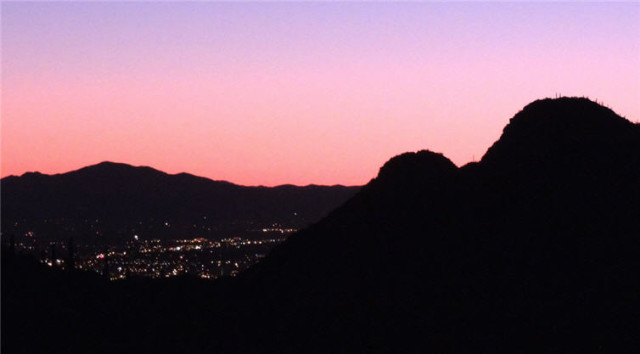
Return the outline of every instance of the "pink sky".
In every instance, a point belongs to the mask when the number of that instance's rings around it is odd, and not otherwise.
[[[402,152],[427,149],[443,153],[459,165],[481,157],[513,115],[529,102],[558,93],[596,98],[634,122],[640,120],[640,3],[326,3],[180,3],[2,2],[2,177],[26,172],[61,173],[106,160],[153,167],[171,173],[185,172],[246,185],[311,184],[365,184],[386,160]]]

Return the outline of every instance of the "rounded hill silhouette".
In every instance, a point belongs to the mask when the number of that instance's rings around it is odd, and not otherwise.
[[[638,162],[636,152],[640,147],[639,143],[640,137],[639,129],[637,125],[619,116],[611,110],[585,98],[564,98],[538,100],[528,105],[511,119],[499,140],[490,148],[482,159],[482,164],[497,165],[506,169],[522,170],[530,173],[535,170],[542,172],[559,172],[564,169],[573,168],[586,170],[601,168],[618,168]]]
[[[405,153],[392,158],[381,167],[377,179],[380,180],[386,180],[398,182],[405,181],[417,181],[424,182],[428,180],[437,180],[450,177],[452,172],[457,168],[452,162],[441,154],[432,152],[427,150],[423,150],[413,153]]]

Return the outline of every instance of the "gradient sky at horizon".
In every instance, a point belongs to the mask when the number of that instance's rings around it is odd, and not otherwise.
[[[415,3],[343,3],[81,2],[2,2],[1,7],[2,33],[2,176],[33,171],[61,173],[106,160],[153,167],[171,173],[186,172],[245,185],[314,184],[360,185],[374,177],[382,163],[401,152],[425,149],[440,152],[459,165],[481,157],[511,117],[532,100],[556,95],[587,96],[602,102],[632,121],[640,121],[640,3]]]

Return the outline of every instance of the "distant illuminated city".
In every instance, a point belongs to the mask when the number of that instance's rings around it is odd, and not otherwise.
[[[284,241],[296,229],[275,224],[256,230],[252,230],[251,237],[235,236],[215,240],[202,237],[162,240],[157,238],[143,239],[136,234],[124,243],[101,247],[88,244],[76,243],[72,240],[64,241],[49,241],[47,250],[38,244],[33,232],[27,232],[15,246],[17,252],[39,255],[40,262],[52,267],[63,269],[73,269],[98,273],[112,281],[138,277],[155,278],[166,278],[187,275],[207,279],[215,279],[226,276],[235,276],[264,257],[278,244]]]

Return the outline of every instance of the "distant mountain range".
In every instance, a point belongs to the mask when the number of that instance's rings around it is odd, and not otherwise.
[[[226,231],[241,231],[274,223],[294,227],[301,227],[317,221],[356,193],[359,187],[309,185],[304,187],[285,185],[274,187],[247,187],[221,181],[216,181],[184,173],[172,175],[147,167],[135,167],[120,163],[105,162],[63,174],[47,175],[36,173],[26,173],[20,177],[12,176],[1,179],[3,232],[22,234],[20,227],[37,229],[40,237],[65,240],[70,236],[75,236],[77,240],[87,240],[94,236],[97,229],[103,239],[110,240],[129,238],[135,233],[145,237],[173,238],[194,235],[213,237],[219,236]]]
[[[170,283],[108,285],[82,299],[91,299],[79,306],[72,300],[87,289],[72,279],[53,289],[58,296],[50,307],[68,309],[73,315],[72,327],[56,330],[55,321],[41,318],[48,308],[39,307],[40,289],[16,275],[8,285],[3,278],[3,317],[3,348],[20,348],[30,333],[47,333],[47,338],[80,338],[78,343],[32,345],[28,348],[80,352],[91,346],[101,352],[143,352],[166,351],[251,353],[292,353],[559,352],[636,352],[640,347],[640,163],[640,126],[630,122],[605,107],[582,97],[537,100],[515,115],[481,161],[458,168],[443,155],[428,151],[402,154],[386,162],[375,179],[321,221],[291,236],[265,259],[235,279],[212,283],[183,281]],[[20,321],[24,312],[34,314],[32,321]],[[102,308],[99,314],[87,313],[96,303]]]

